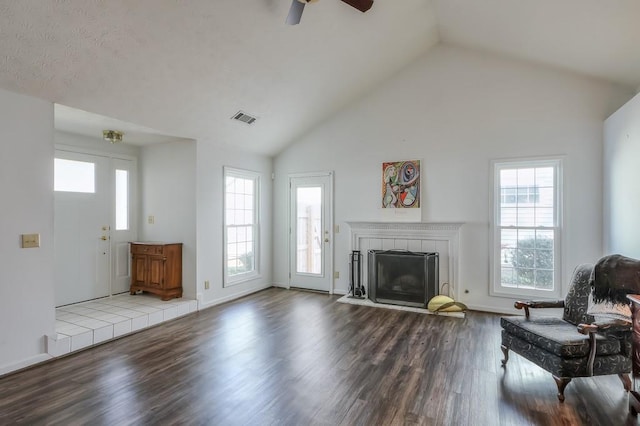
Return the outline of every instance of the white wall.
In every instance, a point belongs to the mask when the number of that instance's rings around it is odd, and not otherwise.
[[[211,306],[272,286],[272,208],[273,186],[271,177],[272,171],[272,158],[242,152],[210,141],[197,141],[197,266],[197,287],[200,308]],[[260,205],[259,209],[260,231],[260,276],[253,280],[227,287],[222,287],[223,271],[223,166],[253,171],[260,174]],[[204,290],[204,280],[210,281],[210,289]]]
[[[274,162],[276,176],[274,193],[274,283],[287,286],[287,174],[323,170],[335,170],[335,222],[341,229],[335,237],[335,268],[342,277],[335,282],[336,290],[344,292],[348,287],[348,255],[350,248],[348,221],[385,221],[380,208],[381,163],[385,161],[421,159],[423,172],[422,222],[466,222],[461,231],[459,287],[463,292],[460,300],[476,310],[511,311],[514,300],[489,296],[489,280],[490,160],[498,158],[556,155],[565,155],[565,218],[563,275],[567,280],[576,264],[596,260],[602,253],[602,168],[601,163],[603,120],[632,95],[627,90],[570,73],[452,47],[439,46],[387,82],[370,95],[304,136],[300,141],[277,156]]]
[[[604,168],[604,254],[618,253],[627,256],[640,259],[640,226],[639,222],[640,200],[640,168],[638,163],[640,159],[640,95],[637,95],[605,121]]]
[[[141,201],[139,211],[139,241],[160,241],[168,243],[179,242],[183,243],[182,261],[183,275],[183,297],[192,299],[196,297],[196,142],[180,141],[142,147],[139,168],[139,192]],[[149,225],[148,220],[149,215],[154,215],[154,223]]]
[[[0,144],[0,193],[1,197],[0,234],[0,322],[3,326],[0,330],[0,374],[49,358],[45,351],[44,336],[53,333],[55,321],[53,274],[53,107],[51,103],[37,99],[0,90],[0,124],[3,134]],[[21,249],[19,236],[24,233],[40,233],[40,248]]]

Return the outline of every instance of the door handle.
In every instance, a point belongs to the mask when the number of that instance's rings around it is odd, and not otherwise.
[[[324,240],[325,243],[328,243],[329,241],[328,237],[327,239],[326,237]]]
[[[104,234],[101,238],[101,240],[106,241],[108,239],[106,235],[105,237]]]

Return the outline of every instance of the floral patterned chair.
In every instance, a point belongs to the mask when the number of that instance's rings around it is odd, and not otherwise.
[[[502,350],[504,354],[502,365],[506,368],[510,350],[531,361],[552,374],[558,389],[558,400],[564,401],[564,389],[573,378],[600,375],[618,374],[623,383],[625,390],[629,391],[631,387],[630,373],[631,369],[631,322],[627,320],[611,320],[595,323],[593,317],[587,313],[591,289],[593,265],[583,264],[575,269],[569,291],[565,299],[556,301],[543,301],[515,302],[515,308],[525,310],[525,316],[501,317],[502,335]],[[529,310],[533,308],[565,308],[562,318],[551,316],[530,316]]]

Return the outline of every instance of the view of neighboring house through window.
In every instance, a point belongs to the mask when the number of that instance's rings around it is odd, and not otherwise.
[[[554,296],[559,295],[560,249],[560,225],[561,163],[559,159],[546,159],[544,160],[510,161],[494,162],[494,189],[493,256],[493,293],[501,293],[514,295],[541,295]]]
[[[258,273],[257,263],[258,217],[257,211],[259,190],[259,178],[258,173],[225,167],[224,172],[225,195],[224,200],[224,215],[225,230],[224,257],[225,285],[239,282],[255,277]]]

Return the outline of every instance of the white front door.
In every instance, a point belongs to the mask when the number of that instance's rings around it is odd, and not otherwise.
[[[332,196],[333,176],[332,172],[315,175],[290,176],[290,276],[290,287],[332,292],[333,223],[332,210]]]
[[[94,299],[128,291],[130,280],[129,241],[135,240],[135,196],[134,192],[136,171],[134,160],[111,158],[107,156],[61,150],[55,150],[54,232],[55,264],[54,275],[55,301],[58,306]]]
[[[55,168],[54,220],[55,300],[57,306],[108,296],[110,292],[110,219],[109,198],[110,193],[109,176],[109,158],[84,154],[61,151],[56,151]]]

